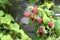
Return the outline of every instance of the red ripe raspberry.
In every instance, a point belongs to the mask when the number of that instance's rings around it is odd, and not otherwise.
[[[37,13],[38,11],[39,10],[35,7],[33,10],[34,13]]]
[[[27,12],[25,14],[26,19],[27,18],[31,15],[31,14]]]
[[[43,27],[39,28],[39,33],[42,33],[43,32],[43,28],[41,28]]]
[[[49,26],[51,29],[54,24],[53,22],[49,22],[48,26]]]
[[[42,37],[43,33],[39,33],[39,36]]]
[[[32,22],[36,21],[35,20],[34,16],[32,19],[31,17]]]
[[[41,24],[43,20],[40,18],[38,18],[38,23]]]
[[[43,34],[43,28],[41,28],[43,27],[39,28],[39,34],[41,38]]]

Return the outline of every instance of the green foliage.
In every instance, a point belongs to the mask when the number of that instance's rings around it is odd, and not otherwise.
[[[54,5],[52,9],[56,11],[60,12],[60,7]]]
[[[56,40],[51,37],[49,37],[45,40]]]
[[[12,40],[11,36],[8,34],[6,35],[5,35],[0,39],[3,40]]]
[[[60,19],[56,21],[55,24],[55,28],[56,36],[59,37],[60,35]]]
[[[0,32],[0,40],[3,36],[3,32]]]
[[[0,12],[0,40],[22,40],[20,39],[25,40],[30,40],[30,38],[24,33],[25,32],[20,30],[20,26],[15,22],[13,17],[10,15],[6,9],[7,5],[10,5],[10,1],[8,0],[0,0],[0,9],[1,7]],[[15,0],[13,1],[17,1],[19,0]],[[21,32],[20,33],[20,31],[21,31]]]
[[[8,0],[0,0],[0,3],[3,4],[7,4],[8,2]]]
[[[45,1],[44,3],[47,7],[49,9],[55,4],[51,1],[47,2],[49,1]]]
[[[54,15],[54,12],[48,9],[44,9],[45,13],[46,11],[47,16],[51,16]]]
[[[5,11],[6,9],[7,6],[12,6],[12,2],[11,4],[10,0],[0,0],[0,7],[2,7]],[[13,0],[17,2],[20,0]]]
[[[0,32],[1,30],[0,35],[0,39],[3,40],[13,40],[10,34],[9,35],[9,31],[13,32],[12,31],[19,33],[19,29],[20,31],[19,26],[17,23],[15,23],[13,17],[9,14],[5,14],[4,11],[0,10],[0,29],[1,27]],[[4,35],[5,33],[8,33],[8,35]],[[13,21],[14,23],[12,23]],[[3,31],[1,31],[2,29]],[[4,30],[4,29],[5,29],[6,30]],[[8,32],[6,32],[6,31],[7,31]],[[13,33],[12,32],[12,34],[13,34]]]
[[[15,30],[13,31],[19,32],[19,25],[16,23],[12,24],[12,22],[9,26],[10,30]]]
[[[33,40],[27,36],[22,29],[20,30],[21,36],[22,39],[20,40]]]
[[[0,8],[1,6],[4,10],[8,2],[9,5],[9,1],[7,0],[0,0]]]
[[[0,16],[3,16],[4,14],[4,13],[1,9],[0,11]]]
[[[20,27],[14,20],[12,16],[9,14],[4,13],[4,11],[0,10],[1,14],[0,12],[1,16],[0,14],[0,32],[1,30],[0,35],[0,39],[3,40],[13,40],[13,38],[16,40],[21,40],[19,39],[24,40],[33,40],[27,36],[24,32],[24,31],[19,29]],[[17,33],[19,33],[19,34],[21,37],[21,38],[17,36]],[[13,37],[12,36],[12,33],[13,35],[14,33]],[[1,31],[2,30],[4,31]],[[7,31],[7,32],[6,33],[6,31]],[[21,34],[22,35],[20,35],[20,34]]]
[[[40,0],[30,0],[31,5],[32,4],[39,1]]]
[[[48,24],[50,21],[50,19],[46,16],[44,16],[43,19],[44,24]]]
[[[4,23],[9,25],[12,20],[9,16],[10,15],[5,15],[5,17],[1,17],[1,23],[4,24]]]

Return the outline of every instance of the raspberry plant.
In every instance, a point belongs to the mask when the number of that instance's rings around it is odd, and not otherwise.
[[[27,17],[30,25],[31,24],[35,26],[35,31],[34,31],[36,35],[36,38],[33,40],[58,40],[58,39],[60,36],[60,24],[59,26],[60,22],[60,17],[55,16],[55,14],[53,10],[52,12],[53,7],[55,9],[58,7],[56,6],[55,5],[51,0],[44,0],[44,3],[40,5],[36,6],[30,6],[26,7],[30,10],[30,12],[26,11],[25,15],[26,19]],[[34,1],[30,0],[30,3],[33,3],[38,1],[36,0]],[[33,2],[31,2],[31,1],[32,1]],[[26,15],[26,13],[27,13],[27,14]]]

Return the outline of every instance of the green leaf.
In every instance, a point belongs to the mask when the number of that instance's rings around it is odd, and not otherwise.
[[[48,2],[47,0],[43,3],[47,6],[47,7],[49,10],[52,6],[53,8],[54,3],[51,1]]]
[[[49,37],[45,40],[54,40],[50,37]]]
[[[33,40],[27,36],[21,28],[20,31],[22,40]]]
[[[43,37],[39,38],[41,37],[35,37],[37,38],[33,40],[45,40],[45,38]]]
[[[0,3],[2,4],[6,4],[10,1],[6,0],[0,0]]]
[[[16,38],[15,40],[21,40],[17,38]]]
[[[1,39],[2,40],[13,40],[9,34],[8,35],[4,35]]]
[[[40,0],[30,0],[31,5],[32,4],[39,1]]]
[[[55,31],[58,38],[60,35],[60,20],[57,20],[55,23]]]
[[[21,0],[16,0],[14,1],[19,2]]]
[[[5,14],[5,17],[9,17],[8,18],[12,20],[10,21],[14,21],[14,18],[9,14]]]
[[[7,4],[10,5],[9,2],[10,4],[9,0],[0,0],[0,7],[1,7],[5,10]]]
[[[9,26],[11,30],[13,30],[17,32],[19,32],[19,25],[16,23],[12,24],[12,22]]]
[[[31,19],[31,16],[28,20],[29,25],[30,24],[34,24],[33,23]]]
[[[8,25],[12,22],[10,21],[14,21],[12,17],[10,15],[6,14],[5,17],[1,17],[1,23],[5,24],[9,24]]]
[[[4,37],[3,36],[3,32],[0,32],[0,38]]]
[[[56,37],[56,40],[60,40],[60,35],[57,39]]]
[[[1,3],[0,6],[1,7],[5,10],[6,7],[5,4]]]
[[[11,21],[11,19],[7,17],[1,17],[1,23],[6,24],[8,24],[9,25]]]
[[[50,19],[48,17],[44,16],[43,18],[43,22],[44,24],[48,24],[50,21]]]
[[[48,33],[47,29],[46,31],[44,27],[43,33],[46,34]]]
[[[60,7],[54,5],[52,9],[56,11],[60,12]]]
[[[7,21],[10,20],[4,17],[1,17],[1,23],[4,24],[9,24],[11,23]],[[7,20],[6,21],[6,19],[7,19]]]
[[[44,9],[45,13],[46,11],[47,16],[53,16],[54,14],[54,12],[48,9]]]
[[[0,16],[3,16],[4,14],[4,13],[1,9],[0,11]]]

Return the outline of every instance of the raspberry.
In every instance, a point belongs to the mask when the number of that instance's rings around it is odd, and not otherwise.
[[[41,24],[42,24],[42,21],[44,21],[40,18],[38,18],[38,23]]]
[[[42,37],[43,33],[39,33],[39,36]]]
[[[49,26],[51,29],[54,24],[53,22],[49,22],[48,26]]]
[[[31,18],[32,22],[36,21],[35,20],[35,18]]]
[[[43,28],[41,28],[43,27],[39,28],[39,33],[42,33],[43,32]]]
[[[31,15],[31,14],[27,12],[25,14],[26,19],[27,18]]]
[[[39,34],[41,38],[43,34],[43,28],[39,28]]]
[[[38,11],[39,10],[35,7],[33,10],[34,13],[37,13]]]

